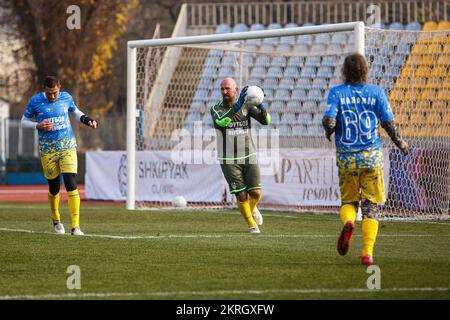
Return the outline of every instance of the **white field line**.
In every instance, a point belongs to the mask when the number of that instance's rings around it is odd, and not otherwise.
[[[227,238],[244,237],[255,236],[259,238],[336,238],[335,234],[326,235],[318,234],[270,234],[266,235],[262,234],[256,235],[251,235],[247,233],[240,234],[180,234],[158,235],[127,236],[116,235],[86,234],[82,237],[99,238],[130,240],[141,240],[148,239],[152,240],[175,239],[198,238]],[[0,232],[22,233],[41,234],[59,236],[69,236],[70,232],[63,235],[56,234],[53,232],[38,231],[23,229],[0,228]],[[399,237],[425,238],[438,237],[449,237],[450,234],[437,235],[419,234],[381,234],[377,237],[390,237],[394,238]],[[354,237],[361,237],[361,235],[354,235]]]
[[[187,291],[165,292],[125,292],[87,293],[48,294],[26,295],[6,295],[0,296],[0,300],[44,299],[87,298],[129,297],[134,297],[138,296],[143,297],[159,297],[182,296],[208,296],[231,295],[252,295],[281,294],[285,293],[304,294],[348,293],[375,293],[398,292],[443,292],[450,291],[450,288],[442,287],[423,287],[421,288],[391,288],[374,290],[361,288],[339,289],[281,289],[259,290],[230,290],[208,291]]]

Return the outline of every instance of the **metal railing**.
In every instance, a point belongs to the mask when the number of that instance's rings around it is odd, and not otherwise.
[[[248,25],[260,23],[266,25],[273,23],[285,24],[290,23],[296,23],[300,25],[306,23],[323,24],[353,21],[366,21],[373,13],[373,4],[379,8],[381,23],[399,22],[403,24],[414,21],[422,23],[428,21],[447,21],[450,16],[449,0],[425,1],[411,0],[393,1],[381,0],[375,1],[369,0],[351,1],[303,1],[281,2],[256,2],[234,3],[193,3],[187,4],[189,28],[208,28],[223,24],[233,25],[243,23]]]

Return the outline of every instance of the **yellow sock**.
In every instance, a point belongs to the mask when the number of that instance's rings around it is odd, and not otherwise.
[[[340,212],[340,217],[343,224],[344,224],[349,221],[355,222],[357,213],[356,210],[355,206],[351,204],[345,204],[341,207]]]
[[[250,212],[254,213],[253,212],[254,210],[259,201],[260,201],[261,197],[260,195],[258,198],[249,197]]]
[[[250,209],[250,205],[248,201],[243,202],[237,201],[237,205],[242,215],[246,221],[249,228],[255,227],[257,225],[252,216],[252,212]]]
[[[362,255],[368,255],[373,256],[373,248],[375,243],[378,230],[378,221],[374,219],[370,218],[365,218],[362,222],[363,247]]]
[[[79,227],[79,219],[80,199],[79,194],[77,188],[76,190],[70,191],[68,193],[68,205],[71,218],[72,229],[73,228]]]
[[[60,221],[59,204],[60,199],[60,195],[59,193],[56,195],[52,195],[49,191],[48,196],[48,201],[50,205],[51,212],[51,216],[53,221]]]

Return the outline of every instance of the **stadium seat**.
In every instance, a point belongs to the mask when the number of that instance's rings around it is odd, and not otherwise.
[[[267,55],[259,55],[256,59],[254,65],[254,67],[261,67],[268,68],[271,64],[271,60],[269,56]]]
[[[299,115],[298,119],[298,123],[301,124],[310,124],[312,121],[312,113],[310,112],[301,112]]]
[[[318,109],[316,101],[309,100],[304,102],[302,107],[303,111],[308,112],[314,112]]]
[[[294,100],[291,96],[291,101],[289,101],[286,105],[286,110],[284,111],[294,113],[299,113],[301,110],[301,105],[300,101],[298,101]],[[294,92],[293,93],[294,95]]]
[[[250,27],[249,31],[260,31],[265,30],[265,26],[262,24],[252,24]]]
[[[333,44],[337,44],[342,45],[347,44],[347,34],[342,32],[337,32],[332,35],[330,43]]]
[[[209,97],[209,91],[207,90],[203,90],[199,89],[201,90],[197,90],[194,96],[193,101],[199,102],[197,101],[203,102],[207,101]]]
[[[394,22],[389,25],[389,30],[404,30],[404,25],[402,23],[396,22]]]
[[[331,67],[322,66],[318,68],[317,73],[317,77],[320,78],[332,78],[333,76],[333,72]]]
[[[279,85],[279,89],[284,89],[293,90],[295,85],[295,81],[294,78],[288,77],[281,79]]]
[[[450,21],[442,21],[438,23],[438,25],[437,30],[441,31],[446,30],[450,30]]]
[[[274,49],[274,45],[272,44],[264,43],[260,46],[259,50],[260,52],[269,53],[273,53]]]
[[[299,103],[297,102],[303,101],[305,100],[307,95],[306,90],[302,89],[297,89],[297,86],[292,92],[291,100],[294,102]]]
[[[436,22],[432,21],[429,21],[424,23],[422,31],[434,31],[438,29],[438,24]]]
[[[335,55],[342,54],[343,50],[342,46],[339,44],[330,44],[327,48],[326,52],[328,53],[326,54],[333,54]]]
[[[290,66],[286,67],[282,76],[287,77],[293,78],[297,78],[299,75],[299,69],[297,67],[293,66]]]
[[[267,72],[267,77],[282,78],[283,76],[283,71],[281,67],[278,67],[270,66]]]
[[[305,67],[301,69],[300,76],[302,78],[312,78],[316,76],[316,68],[314,67]]]
[[[319,56],[308,56],[310,57],[306,57],[304,64],[305,67],[319,67],[321,64],[321,57]]]
[[[273,99],[275,101],[281,101],[286,102],[290,100],[291,96],[290,91],[286,89],[280,89],[275,92],[275,95]]]
[[[270,112],[285,112],[285,109],[286,105],[283,101],[277,100],[279,101],[273,101],[270,107]]]
[[[265,78],[267,72],[265,67],[261,67],[257,66],[252,69],[250,76],[253,79],[261,79]]]
[[[330,35],[327,33],[319,33],[321,34],[317,34],[314,38],[313,44],[322,44],[326,45],[331,42]]]
[[[241,24],[237,24],[232,28],[232,32],[244,32],[248,31],[248,26],[245,24],[239,23]]]
[[[264,90],[268,89],[271,90],[277,90],[278,88],[278,80],[276,77],[272,77],[270,78],[265,78],[263,81],[263,85],[261,86],[265,89]]]
[[[278,128],[279,130],[280,136],[283,136],[288,137],[292,135],[292,130],[291,126],[285,124],[281,124]]]
[[[292,48],[291,45],[285,44],[280,44],[276,47],[276,51],[280,53],[283,52],[290,53],[292,52]]]
[[[422,28],[421,24],[417,22],[411,22],[406,25],[405,30],[410,31],[420,31]]]
[[[197,112],[195,113],[205,112],[206,107],[204,102],[200,101],[196,100],[198,101],[193,101],[191,105],[190,112]]]
[[[325,67],[334,67],[336,64],[336,56],[324,56],[322,60],[322,64],[321,65]]]
[[[299,78],[296,85],[296,89],[310,90],[312,85],[310,78],[311,77],[307,77],[303,78]]]
[[[306,125],[294,125],[292,128],[292,134],[295,136],[305,136],[307,134],[306,130]]]
[[[286,112],[282,114],[280,121],[281,124],[297,124],[297,118],[295,114],[295,113]]]
[[[275,56],[270,63],[270,66],[279,67],[286,67],[287,63],[287,61],[286,57],[280,56]]]
[[[305,45],[310,46],[313,44],[313,36],[311,35],[299,35],[297,39],[297,44],[301,44]]]
[[[226,77],[230,77],[234,78],[237,77],[238,73],[237,72],[234,68],[230,67],[223,67],[219,69],[219,73],[218,73],[217,77],[222,79]]]
[[[312,89],[321,89],[321,90],[329,88],[328,87],[328,83],[326,79],[322,78],[317,78],[313,79]]]
[[[280,116],[278,112],[276,112],[272,107],[271,111],[272,109],[271,118],[271,124],[278,125],[280,124]]]
[[[216,30],[216,34],[220,34],[227,33],[231,32],[231,28],[230,25],[226,24],[221,24],[217,26]]]

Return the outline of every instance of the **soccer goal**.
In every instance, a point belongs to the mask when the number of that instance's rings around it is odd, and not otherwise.
[[[170,206],[177,195],[185,197],[190,207],[205,208],[230,205],[233,200],[223,179],[219,164],[214,160],[215,137],[209,108],[221,98],[219,84],[224,77],[234,77],[241,87],[252,84],[262,87],[266,93],[265,102],[272,119],[269,127],[262,127],[253,120],[252,131],[260,156],[263,190],[261,206],[279,210],[337,212],[340,205],[334,144],[326,141],[320,122],[327,105],[326,100],[328,89],[341,81],[341,67],[346,55],[355,52],[365,54],[371,68],[369,81],[382,86],[387,92],[401,130],[412,147],[412,153],[404,159],[385,136],[385,184],[388,200],[383,208],[384,217],[432,218],[437,219],[448,218],[449,204],[449,131],[448,96],[440,92],[439,82],[448,87],[448,59],[448,32],[405,32],[366,28],[362,22],[347,23],[302,27],[288,25],[281,29],[263,30],[164,39],[128,41],[127,100],[127,144],[126,173],[127,209]],[[424,63],[422,73],[417,72],[418,60]],[[432,74],[437,74],[433,81],[425,78]]]

